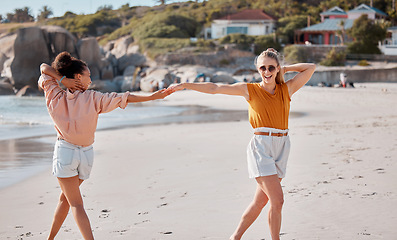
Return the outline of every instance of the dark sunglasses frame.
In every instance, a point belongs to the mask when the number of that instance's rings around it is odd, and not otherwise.
[[[262,71],[266,71],[266,69],[270,72],[274,72],[276,69],[276,67],[272,65],[271,65],[266,68],[266,66],[264,65],[258,68]]]

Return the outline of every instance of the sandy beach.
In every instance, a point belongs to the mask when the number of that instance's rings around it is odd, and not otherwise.
[[[243,97],[219,95],[207,95],[191,91],[184,91],[173,94],[161,103],[168,106],[191,105],[211,107],[211,111],[226,110],[230,112],[221,116],[217,121],[193,120],[188,123],[157,124],[145,126],[98,131],[96,135],[94,167],[91,176],[81,187],[85,204],[96,239],[156,240],[161,239],[189,240],[204,239],[228,239],[253,196],[256,185],[255,180],[248,178],[246,163],[246,147],[252,135],[252,129],[245,116],[247,105]],[[291,104],[290,133],[292,145],[286,177],[282,183],[285,195],[281,236],[282,240],[303,239],[397,239],[397,107],[397,83],[367,83],[357,85],[355,89],[305,87],[293,96]],[[46,239],[60,192],[57,181],[49,169],[22,182],[0,190],[0,239]],[[257,220],[244,236],[244,240],[270,239],[266,207]],[[82,239],[70,212],[58,235],[58,239]],[[53,141],[56,137],[46,137],[40,141]]]

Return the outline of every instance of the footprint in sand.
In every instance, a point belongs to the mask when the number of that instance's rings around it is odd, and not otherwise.
[[[165,206],[169,205],[167,204],[169,203],[164,203],[156,207],[159,208]]]
[[[107,209],[103,209],[101,212],[101,216],[100,214],[99,218],[108,218],[109,216],[109,212],[111,211]]]
[[[378,172],[378,174],[384,174],[385,173],[385,169],[381,168],[377,168],[379,169],[374,170]]]

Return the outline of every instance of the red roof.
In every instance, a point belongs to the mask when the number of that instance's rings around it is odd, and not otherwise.
[[[222,20],[275,20],[274,18],[268,15],[261,10],[257,9],[248,9],[244,10],[235,14],[224,16],[226,17],[219,18]]]

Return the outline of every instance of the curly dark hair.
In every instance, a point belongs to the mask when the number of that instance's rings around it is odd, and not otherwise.
[[[64,52],[59,53],[56,57],[51,66],[57,71],[60,75],[65,76],[68,78],[74,78],[75,73],[76,74],[82,74],[84,70],[88,67],[86,63],[83,61],[71,56],[72,55],[68,52],[64,51]]]

